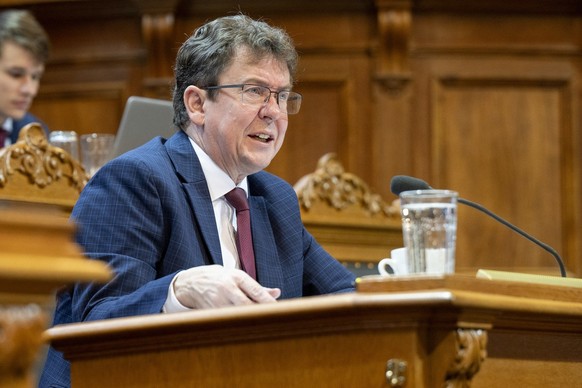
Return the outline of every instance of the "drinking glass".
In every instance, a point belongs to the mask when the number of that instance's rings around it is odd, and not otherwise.
[[[446,190],[415,190],[402,192],[400,195],[403,233],[404,244],[407,250],[409,273],[440,274],[454,274],[457,221],[457,192]]]
[[[51,131],[49,135],[49,143],[54,146],[61,148],[69,153],[74,159],[79,160],[79,145],[77,133],[74,131]]]
[[[89,176],[93,176],[109,159],[112,146],[114,142],[115,136],[111,134],[95,133],[81,135],[80,139],[82,163]]]

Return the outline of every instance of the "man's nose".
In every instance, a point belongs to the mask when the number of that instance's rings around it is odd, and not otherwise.
[[[28,95],[34,96],[37,94],[39,86],[39,80],[34,77],[29,75],[24,77],[23,78],[20,90],[23,94],[24,93]]]
[[[281,117],[284,113],[279,106],[277,101],[278,97],[278,94],[272,92],[268,101],[263,104],[259,113],[262,118],[269,117],[273,120],[276,120]]]

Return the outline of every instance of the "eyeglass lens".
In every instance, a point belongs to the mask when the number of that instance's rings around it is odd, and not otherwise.
[[[265,104],[269,101],[271,94],[275,94],[275,97],[280,110],[289,114],[297,114],[300,108],[302,98],[300,94],[294,92],[286,91],[275,92],[266,87],[257,85],[243,85],[242,92],[243,102],[257,106]]]

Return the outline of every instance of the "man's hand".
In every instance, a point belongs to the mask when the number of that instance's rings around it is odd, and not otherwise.
[[[186,307],[197,309],[212,308],[236,305],[245,305],[257,303],[274,303],[281,293],[280,289],[263,287],[251,277],[243,271],[238,269],[227,269],[219,265],[210,265],[190,268],[178,274],[174,282],[174,292],[179,302]]]

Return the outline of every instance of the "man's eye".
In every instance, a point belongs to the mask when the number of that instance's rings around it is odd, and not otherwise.
[[[10,77],[15,78],[21,78],[25,76],[25,72],[14,70],[8,70],[7,73]]]
[[[288,101],[290,93],[286,91],[281,91],[283,92],[279,92],[279,100],[282,101]]]
[[[251,87],[246,89],[246,93],[247,93],[250,95],[263,96],[265,93],[265,89],[261,87]]]

